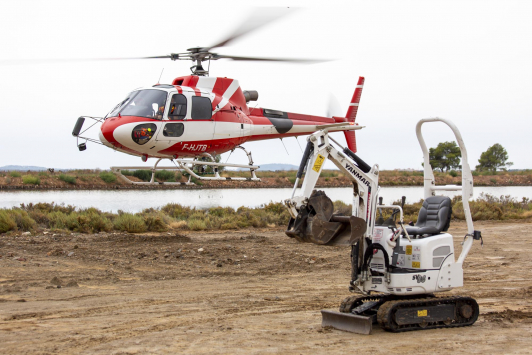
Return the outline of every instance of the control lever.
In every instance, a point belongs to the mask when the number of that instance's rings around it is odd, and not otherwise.
[[[376,226],[380,226],[384,224],[384,221],[382,213],[382,209],[380,208],[378,208],[379,213],[379,217],[377,219],[375,223]],[[383,205],[383,197],[379,197],[379,205]]]

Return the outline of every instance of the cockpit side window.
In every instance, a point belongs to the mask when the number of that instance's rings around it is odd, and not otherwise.
[[[208,97],[194,96],[192,98],[192,109],[191,116],[193,120],[206,120],[212,118],[212,106],[211,101]]]
[[[136,92],[134,96],[130,97],[120,105],[119,112],[115,116],[119,113],[123,116],[136,116],[162,120],[167,99],[167,92],[160,90],[141,90]]]
[[[187,111],[187,100],[185,96],[181,94],[174,94],[171,99],[168,115],[169,120],[182,120],[185,118]]]

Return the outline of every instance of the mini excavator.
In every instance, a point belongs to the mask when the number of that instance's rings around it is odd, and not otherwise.
[[[429,118],[418,121],[416,128],[416,134],[424,155],[424,200],[416,224],[405,225],[403,219],[404,196],[401,205],[383,205],[379,193],[378,179],[379,165],[370,166],[348,148],[344,148],[329,135],[326,128],[309,136],[291,198],[285,201],[291,216],[286,235],[301,241],[327,246],[340,245],[351,247],[351,279],[348,290],[360,294],[348,297],[341,303],[339,312],[322,310],[322,325],[362,334],[371,334],[373,324],[378,323],[385,331],[398,332],[426,329],[459,327],[471,325],[478,319],[479,306],[473,298],[460,296],[442,297],[434,295],[463,285],[463,263],[475,240],[482,240],[481,232],[474,230],[468,200],[473,194],[473,181],[465,146],[458,128],[450,120],[439,118]],[[421,132],[422,125],[428,122],[441,122],[447,125],[454,133],[462,154],[462,185],[436,186],[433,171],[430,165],[428,151]],[[353,183],[353,205],[351,217],[335,213],[332,201],[321,191],[314,189],[326,159],[331,160]],[[461,253],[456,261],[452,235],[447,232],[451,219],[452,207],[450,197],[435,195],[439,191],[461,191],[463,208],[467,224],[467,233],[464,239]],[[382,209],[391,209],[391,216],[385,220],[382,216]],[[297,186],[305,171],[305,177],[298,195]]]

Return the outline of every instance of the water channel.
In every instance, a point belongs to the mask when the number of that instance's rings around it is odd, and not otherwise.
[[[291,197],[291,188],[285,188],[272,189],[262,188],[242,189],[164,190],[100,190],[34,191],[18,191],[0,192],[0,208],[9,208],[23,204],[42,202],[71,205],[81,208],[94,207],[104,211],[116,212],[120,210],[134,213],[150,207],[157,208],[172,202],[201,209],[219,206],[237,208],[241,206],[257,207],[270,202],[279,202]],[[391,203],[400,199],[403,195],[407,197],[407,202],[416,202],[423,198],[423,187],[382,187],[379,195],[383,197],[384,203]],[[532,186],[510,186],[506,187],[475,187],[474,192],[474,198],[479,197],[481,193],[490,194],[498,197],[502,195],[509,195],[520,200],[524,197],[532,199]],[[324,188],[325,193],[334,201],[340,200],[346,203],[351,203],[352,188]],[[446,192],[446,196],[453,196],[461,192]]]

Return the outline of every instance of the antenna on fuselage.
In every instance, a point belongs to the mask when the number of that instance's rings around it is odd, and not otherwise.
[[[303,153],[303,151],[299,143],[298,138],[299,137],[295,136],[296,142],[297,140],[298,146],[299,146],[302,153]]]
[[[164,66],[162,70],[159,78],[157,84],[160,84],[160,80],[164,71]]]
[[[281,141],[287,153],[287,155],[289,155],[288,151],[284,143],[282,138],[280,138]]]

